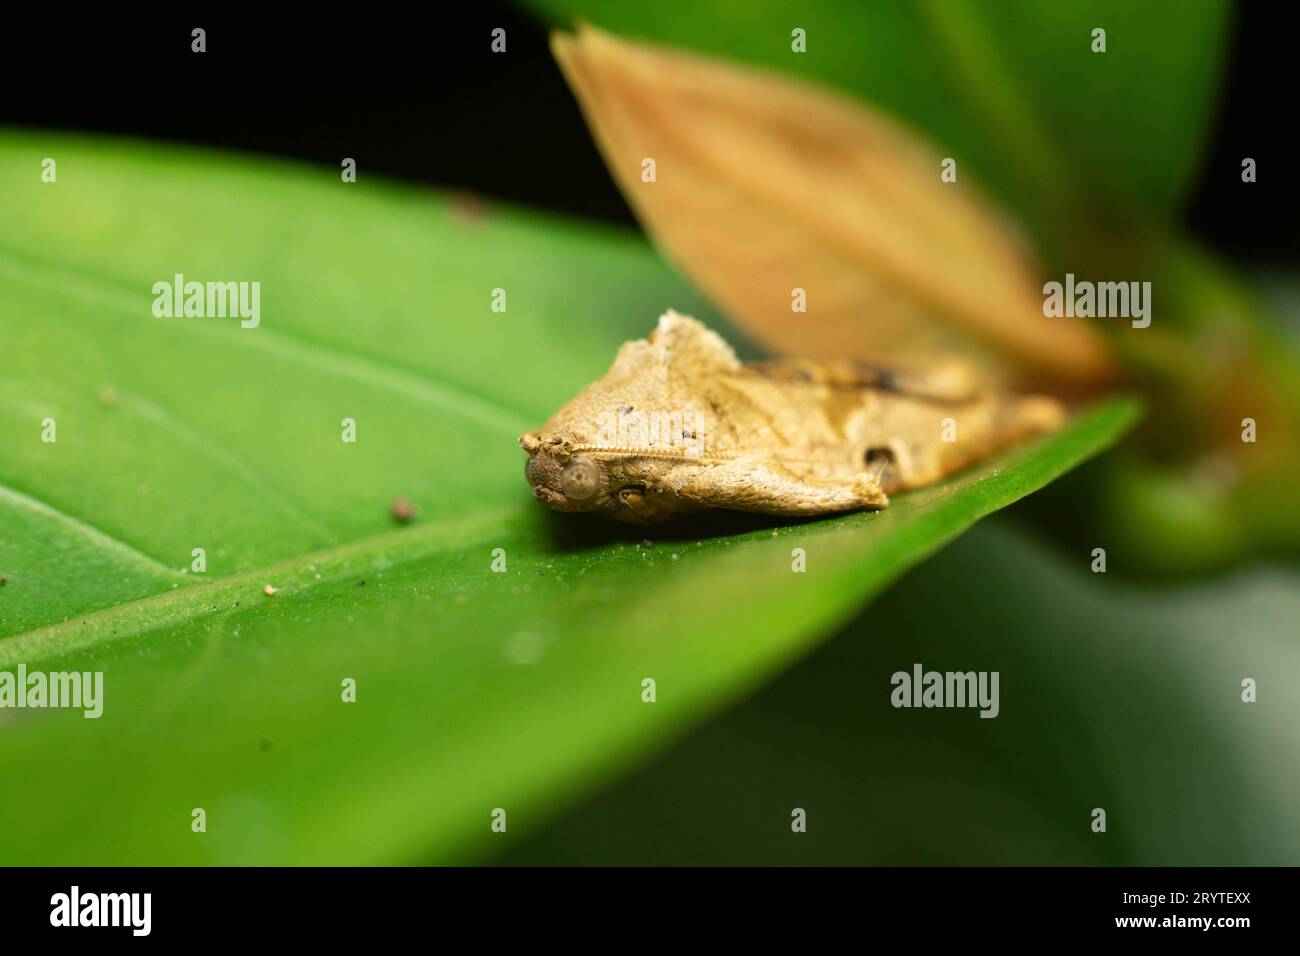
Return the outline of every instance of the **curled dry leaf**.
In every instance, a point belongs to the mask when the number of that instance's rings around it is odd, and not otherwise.
[[[552,48],[578,98],[609,167],[646,229],[669,257],[742,327],[776,352],[812,358],[845,358],[931,365],[943,352],[974,359],[1004,379],[1086,384],[1102,382],[1113,373],[1112,359],[1098,331],[1076,320],[1043,317],[1040,278],[1015,230],[975,196],[959,172],[957,183],[941,181],[941,155],[895,121],[857,102],[790,79],[680,51],[622,39],[583,25],[575,35],[553,34]],[[806,314],[791,314],[795,289],[806,291]],[[643,160],[654,159],[655,181],[642,181]]]

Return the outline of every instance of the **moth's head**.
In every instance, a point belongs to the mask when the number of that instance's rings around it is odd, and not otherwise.
[[[610,370],[555,413],[543,428],[522,435],[518,441],[528,455],[525,474],[537,499],[551,509],[568,512],[599,512],[631,523],[654,523],[694,507],[665,489],[655,476],[664,469],[665,453],[696,457],[702,453],[706,430],[696,397],[702,377],[732,372],[741,367],[732,349],[717,335],[692,318],[668,310],[648,337],[622,345]]]
[[[539,430],[521,435],[519,443],[528,455],[524,473],[538,501],[553,510],[567,512],[597,512],[633,524],[649,524],[671,517],[683,509],[684,505],[667,495],[647,493],[645,478],[619,458],[576,450],[568,439]]]
[[[538,430],[521,435],[519,443],[528,455],[524,472],[536,498],[546,506],[559,511],[589,511],[607,508],[611,482],[607,473],[594,458],[574,451],[571,442],[564,438]]]

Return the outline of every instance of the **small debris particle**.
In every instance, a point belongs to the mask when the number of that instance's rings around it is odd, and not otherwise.
[[[677,553],[672,553],[670,557],[673,561],[678,560],[679,557]]]
[[[276,594],[279,589],[270,584],[266,584],[263,588],[263,593],[268,596],[272,596]]]
[[[7,576],[0,575],[0,588],[6,585],[8,580]]]
[[[774,530],[771,533],[771,537],[778,537],[778,531]]]
[[[654,542],[649,539],[644,539],[642,542],[642,547],[646,549],[650,549],[654,547]]]
[[[105,386],[99,390],[98,397],[100,402],[106,406],[113,406],[117,404],[118,398],[116,391],[113,388]]]
[[[461,225],[471,226],[476,225],[486,217],[487,212],[486,205],[481,197],[475,193],[467,190],[454,190],[450,196],[450,209],[453,216]]]
[[[409,523],[416,517],[416,508],[407,497],[402,496],[394,499],[391,506],[391,512],[395,520],[403,524]]]
[[[358,581],[357,586],[360,587],[365,586],[366,582],[364,579]]]
[[[268,740],[264,739],[259,742],[259,748],[263,753],[271,751],[272,743]]]

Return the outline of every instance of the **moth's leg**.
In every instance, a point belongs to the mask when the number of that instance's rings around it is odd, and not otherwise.
[[[864,471],[844,481],[802,477],[778,462],[740,459],[707,469],[676,491],[680,497],[711,507],[784,515],[807,515],[833,513],[864,508],[880,509],[887,506],[888,500],[876,476]]]

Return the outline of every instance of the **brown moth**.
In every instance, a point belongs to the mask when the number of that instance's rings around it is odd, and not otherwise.
[[[607,375],[582,390],[541,428],[521,436],[520,443],[529,456],[525,473],[539,501],[554,510],[594,512],[632,523],[651,524],[709,507],[781,515],[813,515],[887,506],[889,493],[928,484],[1013,442],[1057,426],[1064,419],[1063,405],[1047,397],[1019,395],[981,381],[975,373],[950,364],[922,371],[846,361],[777,361],[743,364],[723,339],[694,319],[668,311],[648,338],[624,343]]]

